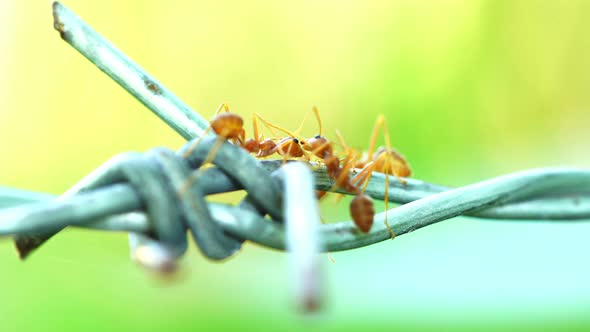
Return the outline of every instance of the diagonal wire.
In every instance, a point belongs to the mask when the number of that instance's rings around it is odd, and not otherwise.
[[[53,2],[54,28],[59,32],[61,37],[97,66],[101,70],[168,124],[183,137],[188,140],[203,135],[208,122],[195,112],[167,88],[139,66],[83,21],[69,9],[58,2]]]

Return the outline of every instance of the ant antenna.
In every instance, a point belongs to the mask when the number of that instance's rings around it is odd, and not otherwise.
[[[309,112],[310,111],[306,112],[302,121],[300,125],[295,131],[294,133],[297,133],[294,135],[290,135],[294,137],[299,136],[301,131],[302,131],[304,123],[306,122],[308,115],[309,117]]]
[[[277,130],[281,131],[292,137],[296,138],[298,136],[293,133],[279,126],[273,124],[266,120],[261,116],[257,113],[254,113],[254,116],[261,120],[266,127],[276,136],[279,137],[273,129],[273,128]]]
[[[390,136],[389,130],[385,121],[384,119],[383,124],[383,129],[384,135],[387,151],[391,151]]]
[[[319,114],[318,108],[315,106],[314,105],[312,110],[316,118],[317,122],[319,126],[319,135],[322,136],[322,123]]]
[[[335,132],[339,142],[343,149],[344,148],[345,150],[349,150],[349,148],[344,139],[341,133],[337,128],[335,131]]]

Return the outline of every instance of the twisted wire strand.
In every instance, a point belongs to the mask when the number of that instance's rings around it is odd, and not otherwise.
[[[179,158],[191,141],[177,153],[162,149],[153,150],[145,155],[124,154],[109,161],[85,178],[62,198],[51,202],[31,204],[0,210],[0,235],[49,233],[69,225],[87,225],[91,227],[155,234],[159,240],[182,249],[184,245],[178,231],[180,227],[172,222],[158,224],[157,218],[168,220],[175,218],[180,214],[190,219],[191,213],[196,213],[195,222],[188,225],[205,255],[213,259],[220,259],[224,255],[208,254],[211,246],[198,238],[218,226],[239,241],[248,240],[277,249],[285,249],[285,231],[281,216],[281,185],[268,172],[276,169],[277,162],[259,162],[242,149],[225,141],[213,161],[217,168],[203,169],[198,181],[193,181],[190,200],[183,200],[183,212],[171,211],[171,206],[178,205],[178,188],[190,175],[187,163],[196,169],[205,158],[215,142],[216,138],[204,138],[186,161]],[[390,178],[391,199],[400,202],[421,196],[431,190],[430,195],[389,210],[388,217],[393,231],[398,236],[431,224],[463,214],[484,217],[501,214],[505,218],[520,219],[524,216],[549,220],[572,219],[590,219],[590,198],[586,188],[590,187],[590,171],[572,168],[550,168],[518,172],[459,188],[438,192],[442,187],[410,179],[405,186]],[[369,234],[363,234],[349,221],[320,226],[326,249],[330,251],[345,250],[364,246],[388,239],[389,235],[384,224],[385,212],[375,215],[376,222]],[[245,188],[253,205],[247,209],[236,206],[214,203],[194,205],[194,201],[201,200],[209,194]],[[331,184],[321,167],[314,171],[316,178],[316,189],[327,189]],[[184,171],[165,166],[153,156],[165,156],[165,163],[184,164]],[[384,183],[382,174],[376,174],[369,183],[369,188],[377,188]],[[530,206],[542,208],[543,203],[549,208],[523,212],[523,207]],[[137,218],[139,211],[144,211],[150,218]],[[267,213],[273,217],[272,221],[263,217]],[[214,246],[224,241],[214,240]],[[198,223],[206,219],[206,226]],[[379,198],[383,188],[374,197]],[[169,189],[154,189],[159,186]],[[165,197],[172,194],[173,199]]]

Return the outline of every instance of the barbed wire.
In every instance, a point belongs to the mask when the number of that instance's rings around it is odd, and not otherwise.
[[[223,260],[235,254],[246,240],[277,249],[290,249],[299,303],[307,310],[316,308],[321,303],[317,252],[346,250],[369,245],[392,237],[385,224],[386,217],[396,237],[461,214],[481,218],[542,220],[577,220],[590,219],[590,170],[570,168],[552,168],[524,171],[453,189],[413,179],[398,180],[379,173],[373,174],[365,191],[371,197],[383,200],[387,191],[389,200],[403,205],[375,215],[375,224],[368,234],[360,232],[352,221],[320,225],[314,190],[332,190],[350,195],[342,189],[336,189],[324,166],[307,163],[258,160],[236,145],[224,141],[215,154],[210,169],[201,167],[218,141],[215,135],[205,133],[209,123],[185,104],[163,85],[123,54],[63,5],[53,3],[54,26],[65,40],[156,114],[189,142],[176,152],[165,148],[157,148],[144,153],[125,153],[112,158],[59,197],[9,188],[0,188],[0,235],[14,235],[17,248],[23,258],[65,227],[71,226],[129,232],[132,257],[142,265],[160,270],[173,270],[175,261],[187,250],[186,230],[190,231],[202,253],[211,260]],[[248,194],[238,205],[206,202],[206,195],[242,190]],[[200,135],[205,135],[188,156],[184,156]],[[182,188],[188,183],[192,184],[187,191]]]

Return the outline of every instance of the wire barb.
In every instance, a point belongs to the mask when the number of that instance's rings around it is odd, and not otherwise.
[[[53,2],[54,27],[60,34],[61,38],[77,50],[85,57],[158,116],[165,122],[171,126],[183,137],[188,140],[203,135],[209,123],[175,95],[161,83],[144,70],[88,25],[69,9],[58,2]]]

